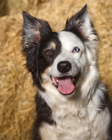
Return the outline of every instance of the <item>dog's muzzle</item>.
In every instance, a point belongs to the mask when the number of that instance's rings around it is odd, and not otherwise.
[[[80,76],[79,72],[77,75],[73,76],[69,74],[72,67],[71,63],[67,61],[60,61],[57,65],[57,67],[58,71],[64,76],[59,77],[55,77],[51,76],[52,84],[56,86],[59,92],[64,95],[68,95],[72,93],[73,93],[74,89],[75,91],[76,84],[79,78],[79,74]]]

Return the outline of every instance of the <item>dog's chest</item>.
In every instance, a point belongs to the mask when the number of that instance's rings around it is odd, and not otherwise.
[[[58,140],[72,140],[76,139],[81,140],[87,139],[85,140],[90,140],[91,136],[91,126],[89,120],[88,116],[87,118],[87,113],[86,109],[72,110],[70,110],[66,108],[64,110],[60,110],[59,112],[53,114],[54,116],[55,121],[56,119],[56,124],[55,128],[56,134],[58,138]]]
[[[96,113],[96,111],[94,111],[90,110],[90,113],[88,109],[84,108],[78,108],[78,109],[71,106],[71,108],[66,106],[66,107],[61,106],[59,109],[59,107],[55,107],[53,110],[52,115],[53,118],[56,123],[56,125],[50,125],[46,123],[43,124],[40,129],[40,134],[42,138],[42,140],[50,139],[53,140],[106,140],[107,138],[107,125],[104,126],[103,123],[99,123],[101,119],[104,121],[103,119],[105,118],[108,111],[106,113],[106,110],[100,114],[101,113]],[[108,116],[105,121],[108,122],[108,118],[109,120]],[[105,117],[102,117],[103,116]]]

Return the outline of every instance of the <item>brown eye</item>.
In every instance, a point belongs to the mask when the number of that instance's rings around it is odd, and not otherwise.
[[[53,50],[48,50],[45,52],[45,56],[51,57],[53,54]]]

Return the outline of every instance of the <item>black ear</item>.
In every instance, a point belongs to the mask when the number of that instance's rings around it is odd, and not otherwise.
[[[40,45],[41,40],[47,37],[52,31],[48,23],[47,22],[36,18],[25,12],[23,12],[23,17],[24,21],[23,26],[23,35],[22,33],[23,41],[22,40],[23,48],[23,53],[25,54],[26,58],[26,65],[29,71],[31,72],[35,72],[37,70],[36,66],[37,68],[37,58],[38,52]]]
[[[94,28],[88,13],[87,8],[87,3],[77,14],[73,16],[68,20],[67,19],[66,26],[66,30],[74,32],[76,34],[84,39],[89,39],[91,40],[95,38],[94,34],[95,35],[96,35],[95,32]]]
[[[50,34],[52,32],[51,28],[48,23],[49,22],[39,19],[38,19],[25,12],[23,12],[23,17],[24,21],[23,26],[23,40],[24,38],[23,42],[25,46],[27,43],[29,46],[29,43],[35,43],[33,42],[38,43],[41,41],[42,37],[43,38]]]
[[[42,39],[46,39],[52,31],[48,23],[47,22],[36,18],[25,12],[23,12],[23,20],[24,18],[23,26],[23,30],[22,35],[23,39],[22,42],[23,46],[23,50],[22,50],[24,55],[26,56],[26,66],[28,69],[32,74],[33,80],[34,80],[34,84],[38,86],[38,88],[42,90],[43,92],[44,90],[40,83],[41,77],[39,77],[38,70],[38,57],[39,47],[40,49]]]
[[[98,37],[95,30],[94,29],[93,23],[92,23],[87,10],[87,3],[77,14],[73,16],[68,20],[67,19],[66,25],[66,29],[64,30],[70,31],[74,33],[78,36],[89,45],[89,43],[91,44],[90,47],[93,43],[93,47],[96,47],[98,42]]]

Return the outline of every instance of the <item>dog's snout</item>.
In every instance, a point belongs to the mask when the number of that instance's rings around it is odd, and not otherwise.
[[[67,61],[60,61],[57,66],[58,71],[62,73],[66,73],[66,72],[70,71],[71,67],[71,63]]]

